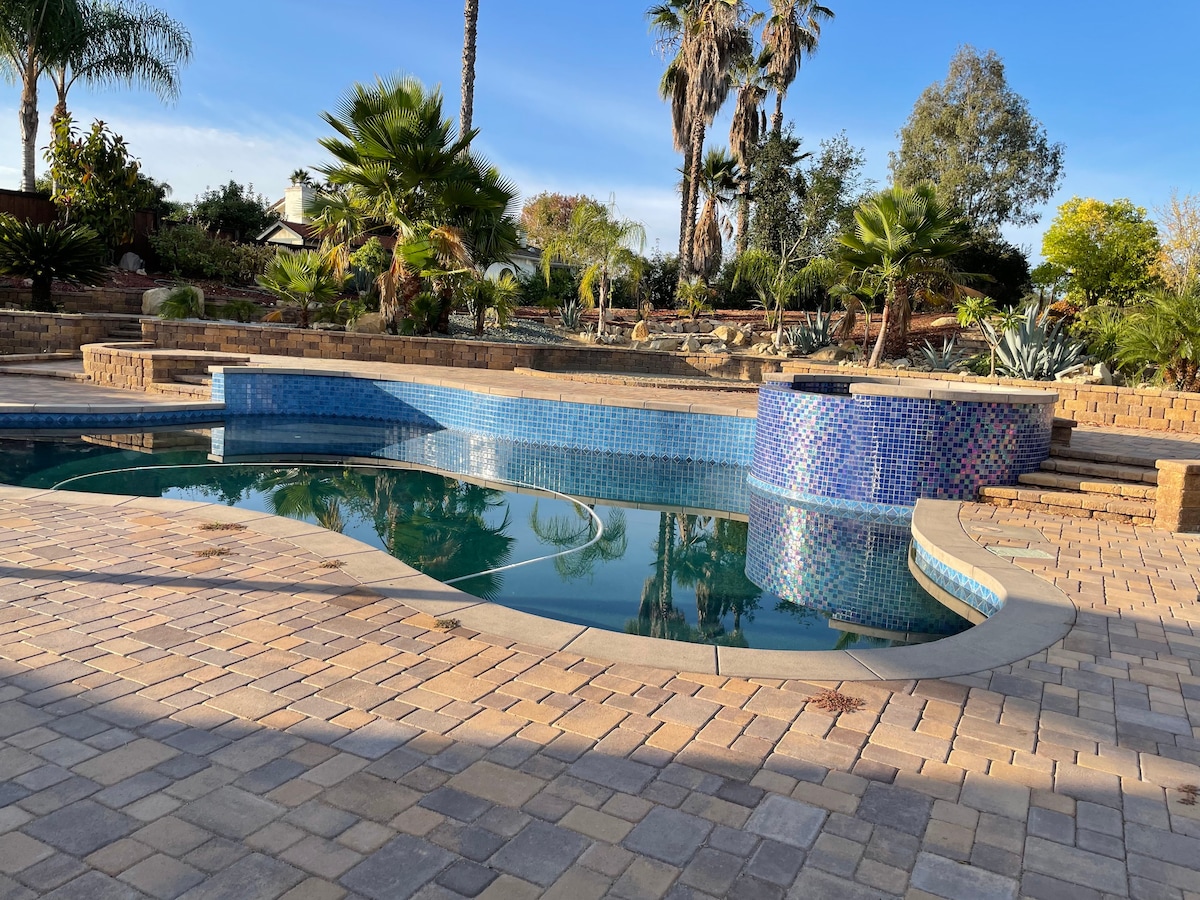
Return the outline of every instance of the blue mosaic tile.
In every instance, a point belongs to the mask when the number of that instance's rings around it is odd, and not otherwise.
[[[911,506],[918,499],[973,499],[982,485],[1015,483],[1018,476],[1037,469],[1048,454],[1054,407],[1049,404],[1025,405],[991,402],[953,402],[915,398],[850,395],[846,385],[803,384],[800,391],[787,384],[766,384],[760,390],[752,471],[756,478],[793,496],[833,498],[894,506]]]
[[[1002,605],[999,596],[993,591],[963,573],[936,559],[918,542],[913,542],[914,559],[919,569],[941,588],[951,595],[989,617],[998,612]]]
[[[569,448],[577,450],[645,457],[749,465],[754,435],[754,419],[486,395],[449,387],[313,375],[281,375],[238,371],[225,373],[219,388],[230,416],[282,416],[348,419],[395,423],[486,435],[515,443]]]
[[[746,572],[751,581],[790,602],[832,613],[839,621],[888,631],[951,634],[962,630],[962,619],[928,595],[913,579],[907,568],[906,556],[910,535],[908,523],[890,522],[796,502],[751,487]]]

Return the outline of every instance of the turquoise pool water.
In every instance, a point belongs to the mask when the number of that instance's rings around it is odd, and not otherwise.
[[[226,421],[221,428],[120,434],[0,435],[0,480],[11,484],[198,500],[233,505],[304,519],[352,536],[468,593],[520,610],[580,624],[677,640],[777,649],[827,649],[893,645],[911,634],[946,635],[969,626],[927,596],[906,571],[907,527],[797,509],[775,498],[753,498],[741,467],[538,448],[415,426],[252,419]],[[546,490],[512,487],[513,482]]]

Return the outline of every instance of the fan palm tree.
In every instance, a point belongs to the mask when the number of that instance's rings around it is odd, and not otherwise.
[[[1157,369],[1157,378],[1169,389],[1185,391],[1200,391],[1200,286],[1194,284],[1181,291],[1160,290],[1148,296],[1141,305],[1129,311],[1118,336],[1118,361],[1141,375],[1148,369]]]
[[[595,529],[591,514],[581,505],[573,504],[574,514],[545,518],[539,515],[539,507],[536,502],[529,518],[530,529],[541,542],[555,548],[561,554],[554,557],[553,563],[556,571],[564,580],[574,580],[592,576],[597,562],[611,562],[623,557],[628,547],[625,513],[620,507],[610,507],[601,538],[594,543],[587,543],[594,537]],[[568,552],[581,547],[577,552]]]
[[[698,275],[707,281],[711,280],[720,268],[723,253],[722,232],[729,234],[732,230],[722,215],[723,209],[732,203],[742,178],[742,171],[724,148],[711,148],[707,153],[699,173],[698,186],[699,193],[705,201],[695,229],[692,255],[693,267]]]
[[[476,271],[471,273],[470,279],[462,289],[474,313],[476,335],[483,335],[487,310],[494,309],[500,326],[506,323],[519,295],[520,288],[518,283],[512,275],[506,272],[493,279]]]
[[[765,130],[761,108],[769,91],[769,80],[767,68],[771,58],[770,51],[765,50],[758,54],[745,56],[735,65],[731,73],[732,86],[735,92],[735,101],[730,130],[730,150],[742,174],[738,188],[737,243],[736,249],[739,256],[748,249],[752,157],[760,142]]]
[[[262,276],[258,277],[258,284],[285,304],[298,310],[300,328],[309,327],[312,314],[321,310],[335,299],[345,284],[346,276],[337,272],[329,259],[316,251],[307,250],[298,252],[282,251],[269,262]]]
[[[390,267],[378,276],[382,314],[393,332],[415,298],[424,291],[438,297],[442,306],[434,320],[448,319],[455,285],[446,273],[461,273],[507,259],[517,243],[516,223],[510,207],[517,194],[515,187],[468,149],[475,130],[456,135],[452,122],[442,116],[442,97],[438,90],[428,91],[414,78],[379,78],[373,85],[356,84],[333,112],[322,116],[336,133],[319,141],[335,161],[318,168],[335,190],[320,192],[311,206],[313,221],[326,252],[343,266],[348,263],[348,242],[358,236],[390,233],[398,243]]]
[[[22,86],[18,114],[22,152],[22,190],[32,192],[36,189],[35,176],[37,131],[39,122],[37,87],[43,74],[66,57],[72,36],[79,33],[83,26],[83,12],[80,0],[6,0],[0,4],[0,64],[11,78]]]
[[[553,262],[557,261],[580,268],[579,298],[589,308],[597,306],[599,317],[597,335],[603,335],[605,326],[605,311],[613,279],[620,276],[639,281],[644,261],[641,255],[645,244],[645,230],[641,224],[632,220],[615,218],[609,208],[593,200],[585,199],[577,204],[571,215],[566,231],[551,237],[542,249],[542,273],[549,285]]]
[[[706,129],[722,106],[731,88],[730,73],[738,60],[753,52],[744,0],[669,0],[650,9],[647,14],[664,52],[674,52],[660,86],[660,94],[671,101],[675,146],[684,153],[685,174],[681,217],[680,282],[695,274],[692,257],[700,173]]]
[[[938,197],[932,185],[925,184],[912,189],[893,187],[865,200],[854,213],[855,225],[851,232],[839,237],[841,261],[862,281],[876,283],[885,297],[880,328],[868,365],[877,366],[882,357],[891,319],[898,318],[902,333],[906,325],[912,293],[911,278],[933,275],[954,282],[955,274],[944,262],[967,245],[967,229],[955,209]]]
[[[65,52],[47,68],[57,93],[57,103],[51,121],[56,121],[68,115],[67,96],[70,89],[79,80],[94,87],[118,84],[143,87],[166,101],[178,98],[180,67],[192,59],[192,43],[189,33],[182,24],[150,5],[119,0],[81,0],[80,8],[82,15],[79,27],[71,32]]]
[[[37,224],[21,221],[10,215],[0,213],[0,274],[29,278],[32,282],[31,310],[46,312],[53,311],[52,286],[54,281],[77,284],[93,284],[101,280],[107,251],[95,231],[88,227],[79,225]]]
[[[465,12],[464,42],[462,63],[460,121],[460,134],[468,134],[472,127],[478,17],[479,13],[479,0],[465,0]]]
[[[834,12],[813,0],[771,0],[772,12],[763,28],[763,45],[771,54],[768,70],[776,95],[775,111],[772,117],[772,132],[781,134],[783,118],[782,105],[788,90],[797,77],[802,58],[816,53],[821,31],[821,23],[834,19]]]

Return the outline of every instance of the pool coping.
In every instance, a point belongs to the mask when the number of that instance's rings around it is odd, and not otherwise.
[[[589,657],[685,672],[735,677],[824,681],[891,681],[964,675],[1007,665],[1039,652],[1062,638],[1075,621],[1075,607],[1060,590],[1027,571],[990,553],[967,534],[958,518],[959,501],[919,501],[913,515],[913,536],[938,560],[995,590],[1005,604],[992,618],[960,634],[928,644],[886,649],[836,651],[794,651],[719,647],[662,640],[557,621],[480,600],[421,573],[383,551],[316,525],[259,512],[203,502],[0,486],[0,500],[34,501],[44,499],[68,505],[198,514],[217,522],[236,523],[258,533],[283,538],[323,559],[341,560],[339,569],[368,590],[436,618],[454,618],[467,629],[514,641]]]
[[[1036,405],[1057,404],[1059,394],[1053,390],[1020,389],[988,384],[974,385],[955,384],[933,379],[914,377],[856,374],[769,374],[764,376],[763,384],[771,386],[817,384],[847,384],[850,396],[907,398],[957,402],[998,403],[1017,405]]]

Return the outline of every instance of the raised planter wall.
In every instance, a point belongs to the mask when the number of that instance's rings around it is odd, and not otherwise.
[[[147,342],[117,342],[85,345],[82,349],[84,371],[91,381],[97,384],[131,390],[150,390],[153,384],[174,384],[186,376],[206,376],[211,366],[233,365],[248,362],[247,356],[156,349]]]
[[[136,315],[141,314],[143,289],[125,290],[98,288],[90,288],[77,291],[56,291],[51,294],[55,307],[67,313],[106,313]],[[32,295],[28,288],[0,286],[0,305],[13,305],[23,309],[28,307]]]
[[[530,368],[548,371],[609,372],[679,376],[711,376],[759,382],[765,374],[779,371],[781,360],[760,357],[649,352],[606,347],[523,345],[435,338],[314,331],[273,326],[185,321],[144,320],[143,337],[160,347],[233,353],[269,354],[303,358],[347,359],[356,361],[498,369]]]
[[[106,339],[122,319],[117,316],[36,313],[18,310],[0,310],[0,355],[31,354],[78,350],[82,345]]]

